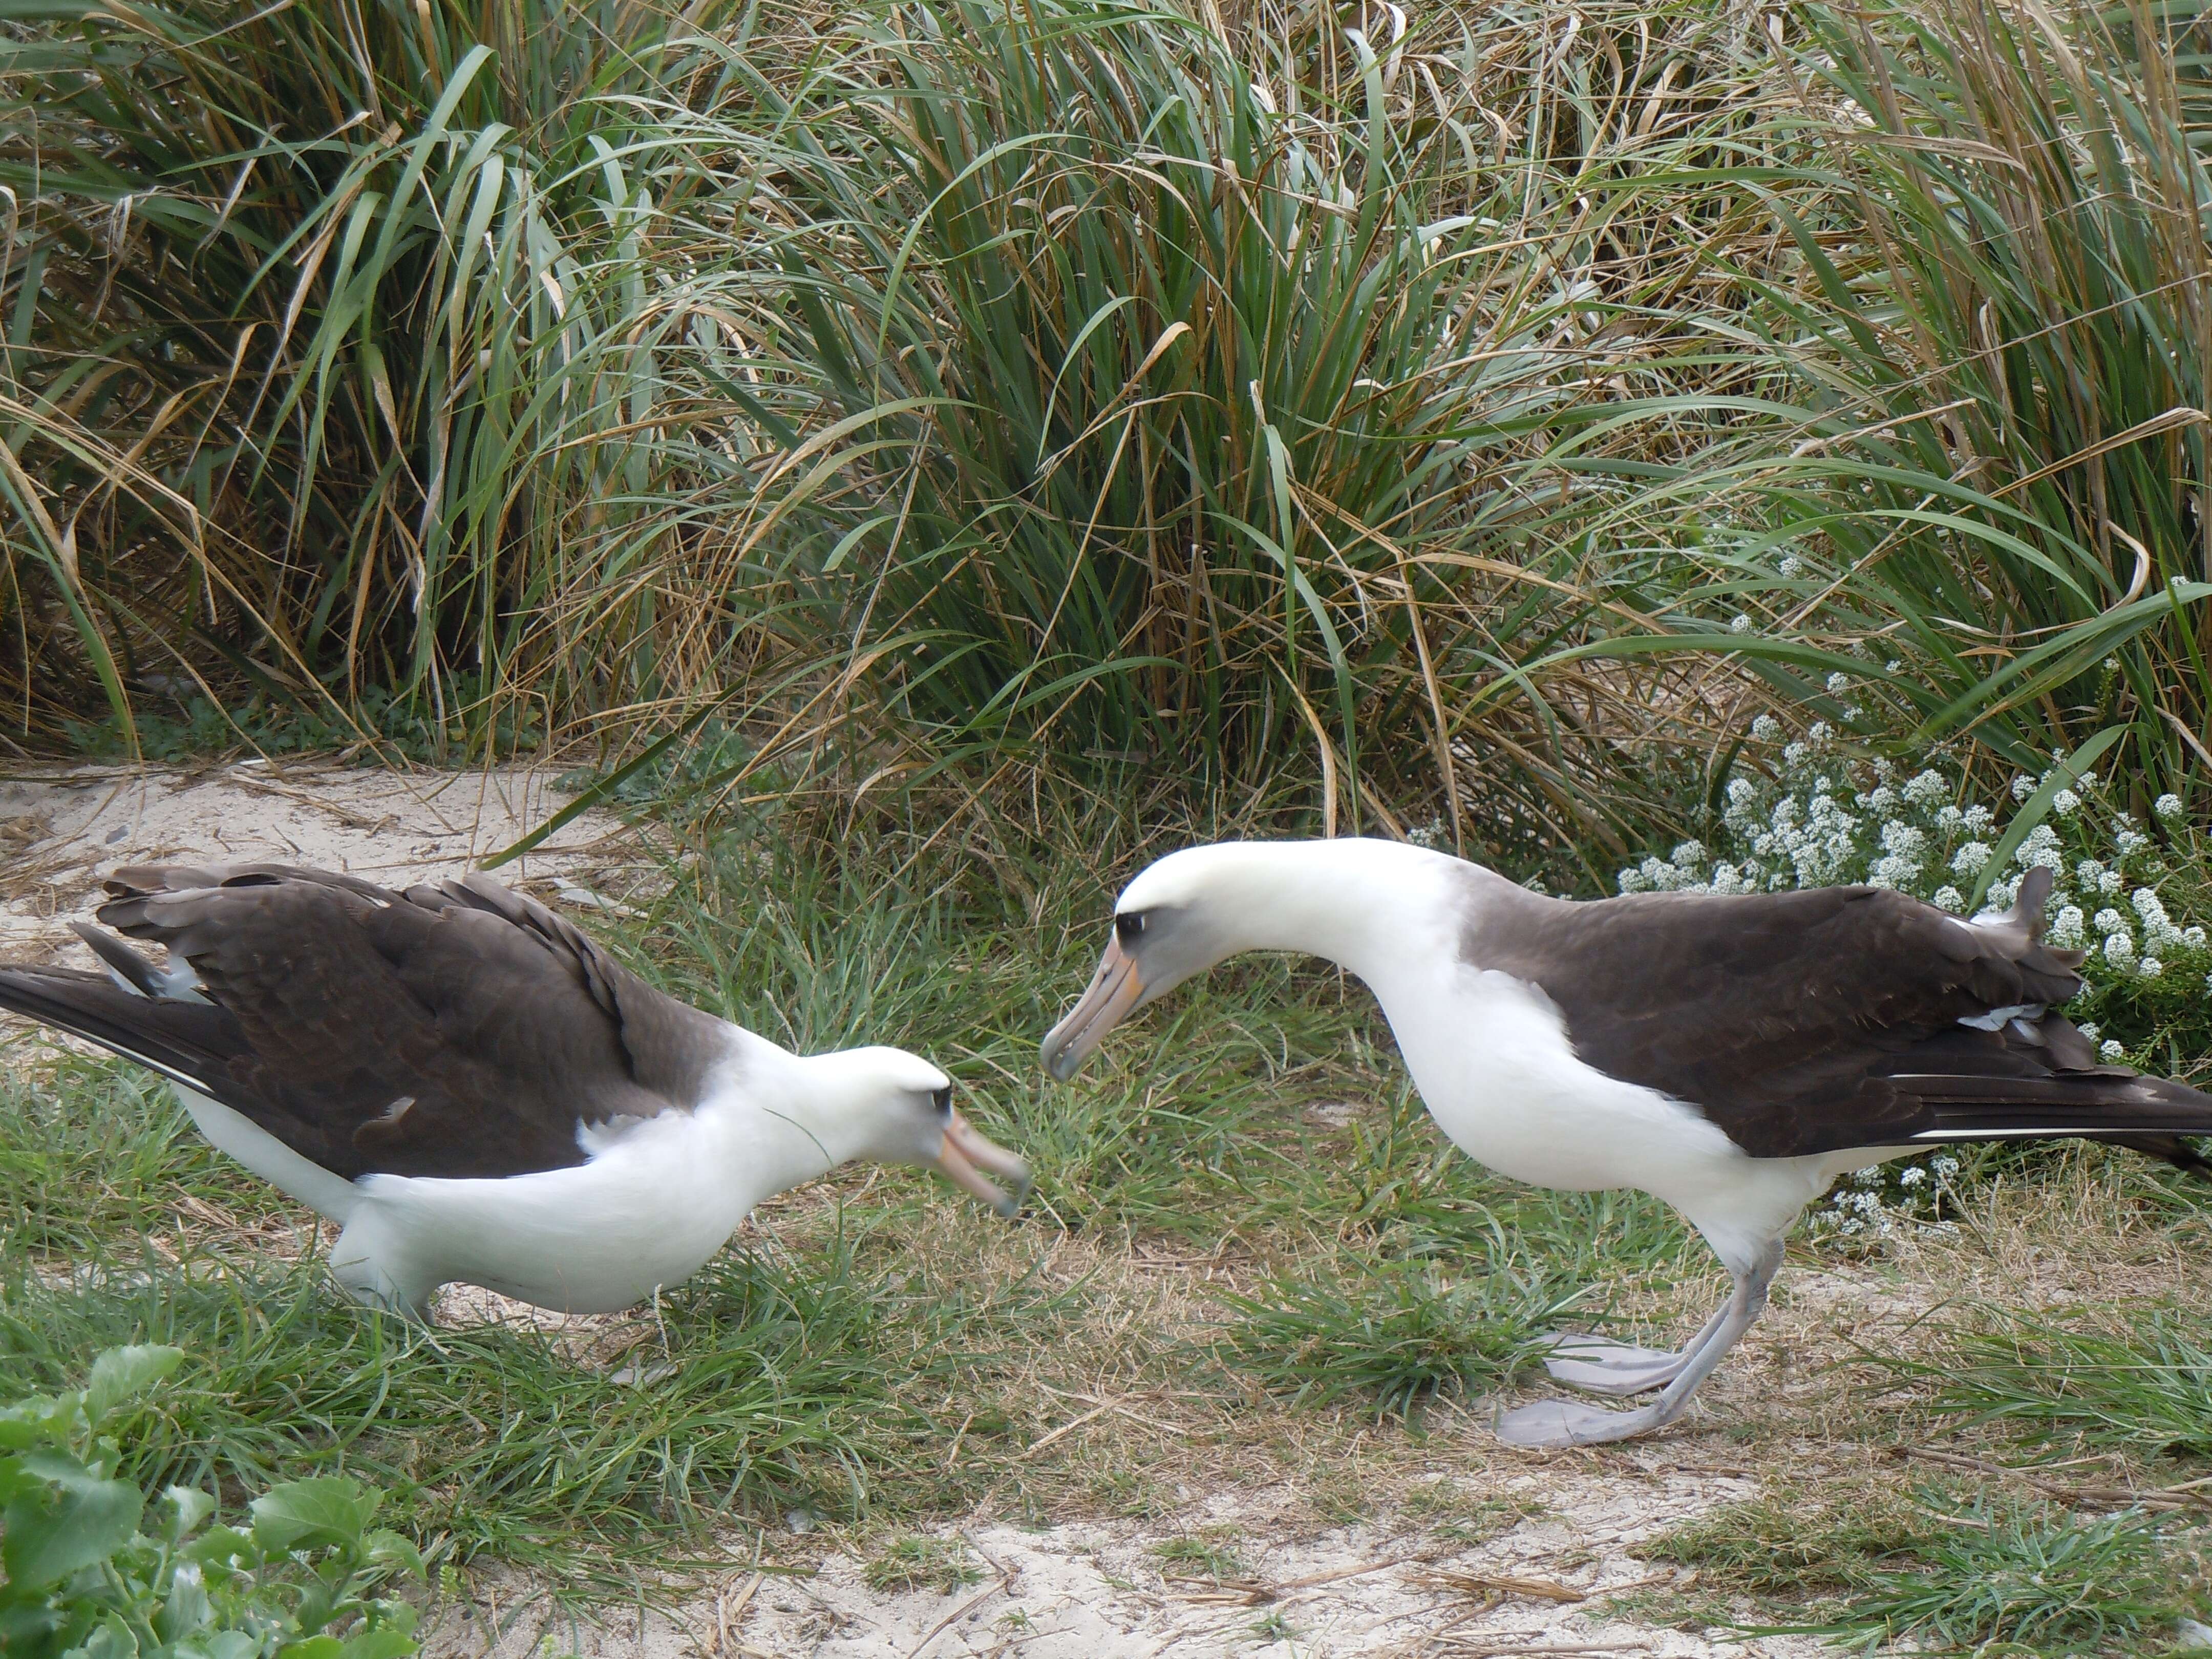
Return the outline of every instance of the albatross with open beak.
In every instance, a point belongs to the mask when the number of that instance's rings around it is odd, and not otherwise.
[[[2051,872],[2029,870],[2010,913],[1964,921],[1893,890],[1854,886],[1736,896],[1665,892],[1580,902],[1542,896],[1469,862],[1395,842],[1350,839],[1195,847],[1153,863],[1120,896],[1110,942],[1089,989],[1042,1042],[1043,1065],[1064,1081],[1127,1014],[1236,952],[1264,948],[1321,955],[1361,977],[1376,995],[1429,1110],[1462,1150],[1513,1178],[1563,1188],[1638,1188],[1674,1205],[1704,1235],[1735,1279],[1731,1298],[1678,1353],[1576,1335],[1556,1338],[1547,1366],[1557,1379],[1602,1393],[1657,1396],[1633,1411],[1548,1399],[1502,1415],[1498,1431],[1510,1444],[1551,1447],[1618,1440],[1669,1424],[1761,1311],[1792,1220],[1841,1173],[1954,1141],[2080,1137],[2122,1144],[2204,1175],[2212,1168],[2178,1137],[2212,1133],[2212,1095],[2100,1062],[2089,1039],[2051,1010],[2078,991],[2080,956],[2041,943]]]
[[[344,1230],[330,1257],[334,1277],[362,1300],[421,1316],[438,1285],[458,1279],[566,1312],[614,1311],[675,1285],[708,1261],[757,1202],[856,1158],[929,1165],[1006,1215],[1018,1206],[988,1176],[1028,1184],[1022,1160],[988,1142],[952,1109],[950,1079],[918,1055],[879,1046],[805,1057],[654,990],[545,907],[479,874],[395,893],[347,875],[273,865],[130,867],[108,878],[100,921],[168,951],[163,968],[112,934],[77,925],[106,971],[0,966],[0,1006],[104,1047],[166,1076],[209,1141]]]

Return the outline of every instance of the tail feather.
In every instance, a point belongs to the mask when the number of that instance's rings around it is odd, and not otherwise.
[[[170,993],[169,980],[155,964],[132,949],[120,938],[81,921],[72,921],[71,931],[99,957],[116,977],[143,997],[157,998]]]
[[[1896,1079],[1897,1083],[1930,1108],[1933,1123],[1910,1139],[1923,1142],[2080,1138],[2122,1145],[2212,1179],[2212,1164],[2182,1140],[2183,1136],[2212,1137],[2212,1095],[2171,1080],[2109,1066],[2038,1078],[1929,1075]]]
[[[225,1095],[228,1059],[245,1049],[243,1036],[232,1016],[210,1004],[157,999],[121,988],[105,974],[60,968],[0,966],[0,1007],[94,1043],[206,1095]]]

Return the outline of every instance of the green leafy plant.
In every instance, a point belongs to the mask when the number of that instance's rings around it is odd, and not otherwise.
[[[380,1497],[347,1477],[320,1477],[276,1486],[252,1502],[247,1525],[214,1524],[216,1500],[197,1488],[173,1486],[151,1504],[136,1483],[117,1477],[122,1452],[112,1433],[133,1399],[164,1378],[184,1358],[175,1347],[139,1345],[102,1352],[82,1389],[14,1401],[0,1410],[0,1646],[29,1659],[73,1653],[105,1659],[168,1653],[232,1659],[402,1659],[416,1652],[415,1608],[375,1593],[394,1576],[423,1574],[416,1548],[395,1533],[371,1526]]]

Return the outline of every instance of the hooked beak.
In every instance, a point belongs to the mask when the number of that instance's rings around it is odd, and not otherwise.
[[[1075,1007],[1044,1037],[1040,1054],[1045,1068],[1057,1080],[1065,1082],[1071,1079],[1106,1036],[1123,1019],[1144,994],[1144,983],[1133,958],[1123,951],[1118,936],[1109,940],[1093,979]]]
[[[935,1166],[958,1187],[991,1206],[1000,1216],[1010,1218],[1017,1213],[1032,1183],[1028,1166],[1019,1157],[990,1142],[955,1111],[944,1133]],[[987,1170],[1014,1182],[1016,1190],[1010,1195],[982,1173]]]

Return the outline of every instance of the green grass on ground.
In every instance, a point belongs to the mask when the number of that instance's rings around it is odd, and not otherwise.
[[[1633,1194],[1538,1194],[1493,1178],[1445,1146],[1408,1090],[1365,994],[1335,973],[1253,959],[1136,1019],[1074,1085],[1047,1085],[1035,1067],[1036,1036],[1088,973],[1103,898],[1087,867],[1042,868],[1026,896],[921,863],[879,891],[860,884],[898,862],[861,837],[808,865],[795,836],[710,860],[619,945],[673,988],[809,1048],[869,1038],[911,1043],[946,1065],[984,1130],[1033,1158],[1040,1182],[1024,1218],[1004,1224],[919,1172],[857,1170],[768,1205],[714,1266],[650,1308],[594,1321],[411,1326],[353,1307],[328,1285],[311,1218],[207,1150],[167,1097],[125,1067],[14,1051],[0,1081],[0,1387],[59,1387],[113,1344],[173,1342],[188,1358],[123,1434],[143,1484],[195,1483],[231,1499],[280,1479],[343,1471],[388,1489],[386,1515],[447,1566],[505,1560],[611,1591],[644,1567],[796,1547],[791,1528],[831,1528],[885,1581],[955,1582],[969,1564],[928,1544],[928,1528],[958,1513],[1128,1515],[1184,1526],[1179,1491],[1296,1483],[1316,1525],[1397,1514],[1441,1540],[1480,1542],[1543,1508],[1471,1451],[1464,1480],[1416,1481],[1486,1393],[1522,1385],[1528,1337],[1558,1319],[1661,1336],[1692,1323],[1722,1291],[1708,1254],[1661,1205]],[[2203,1600],[2197,1506],[2179,1499],[2138,1513],[2114,1492],[2180,1486],[2206,1471],[2197,1200],[2136,1159],[2065,1152],[1961,1177],[1955,1229],[1860,1254],[1848,1271],[1961,1304],[1889,1348],[1879,1331],[1811,1366],[1815,1408],[1767,1377],[1708,1409],[1768,1494],[1661,1539],[1652,1553],[1701,1566],[1705,1587],[1668,1616],[2027,1642],[2017,1652],[2147,1651]],[[1970,1297],[2049,1243],[2054,1213],[2085,1289],[2018,1328],[1973,1313]],[[2000,1468],[2069,1464],[2057,1486],[1945,1466],[1868,1488],[1808,1470],[1806,1447],[1866,1467],[1939,1439]],[[1785,1349],[1832,1340],[1792,1285],[1825,1260],[1802,1250],[1761,1338]],[[1170,1564],[1195,1577],[1236,1571],[1233,1536],[1179,1533]],[[2156,1287],[2157,1305],[2116,1299],[2132,1283]]]

